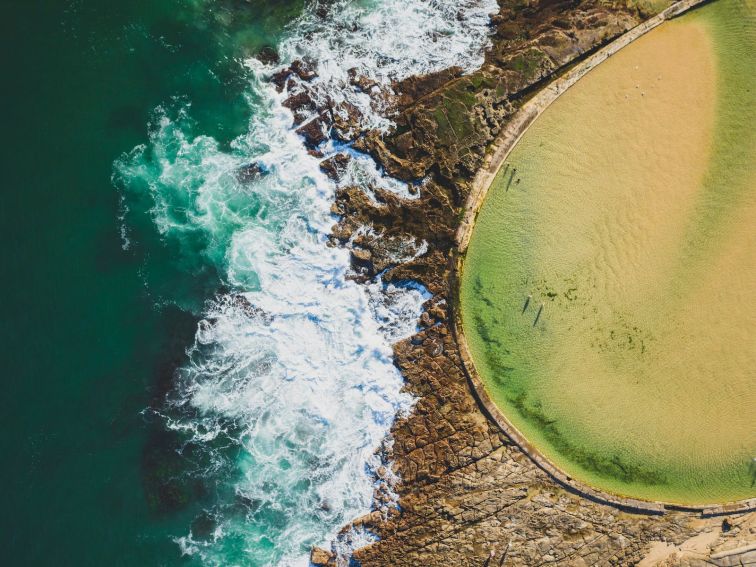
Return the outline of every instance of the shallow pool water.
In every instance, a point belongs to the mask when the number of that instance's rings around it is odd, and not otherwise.
[[[753,416],[756,405],[756,216],[756,138],[751,127],[756,117],[756,22],[753,2],[719,0],[659,27],[597,67],[551,106],[526,133],[500,171],[478,216],[465,261],[461,286],[462,320],[477,369],[494,401],[537,447],[569,474],[605,490],[634,497],[691,503],[731,501],[756,495],[756,426]]]

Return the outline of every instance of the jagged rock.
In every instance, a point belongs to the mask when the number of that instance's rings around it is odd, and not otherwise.
[[[330,122],[327,113],[324,113],[319,116],[310,120],[296,130],[296,133],[303,136],[306,145],[310,148],[314,148],[316,147],[328,139],[327,133],[327,129]]]
[[[258,179],[262,176],[267,175],[268,171],[260,164],[255,162],[237,168],[236,175],[237,180],[241,183],[248,184]]]
[[[273,315],[272,315],[263,309],[253,304],[243,294],[235,294],[230,296],[226,296],[226,300],[232,305],[242,311],[247,318],[260,320],[269,325],[273,320]]]
[[[275,85],[278,92],[282,92],[287,84],[287,82],[292,73],[292,72],[289,68],[285,68],[276,72],[271,76],[270,81]]]
[[[301,80],[306,81],[310,81],[318,76],[316,72],[312,69],[310,64],[304,61],[300,60],[296,60],[291,63],[290,68],[293,73],[298,76]]]
[[[363,92],[369,93],[374,87],[378,87],[378,84],[373,80],[368,77],[358,74],[357,68],[352,68],[347,71],[349,79],[350,84],[356,87]]]
[[[354,105],[346,101],[344,101],[331,108],[333,119],[333,135],[338,139],[344,141],[350,141],[358,137],[362,132],[362,128],[360,123],[362,115],[359,109]]]
[[[450,81],[461,76],[464,70],[461,67],[455,66],[437,72],[419,76],[411,76],[392,85],[393,90],[398,94],[398,98],[396,102],[399,107],[406,107],[428,94],[440,88],[445,85]]]
[[[301,60],[294,60],[289,67],[281,69],[273,74],[269,80],[275,85],[278,92],[282,92],[285,88],[290,91],[296,82],[294,76],[307,83],[317,77],[317,73],[312,68],[310,64]],[[278,57],[276,52],[276,58]]]
[[[356,269],[364,268],[370,274],[374,273],[372,261],[372,254],[370,250],[359,248],[353,248],[351,251],[351,262],[353,266]]]
[[[335,181],[339,181],[345,172],[348,165],[352,158],[347,154],[343,153],[339,153],[327,159],[320,163],[320,169],[330,178]]]
[[[295,125],[300,124],[317,109],[317,106],[311,95],[308,91],[303,90],[288,97],[282,104],[284,106],[292,110],[294,117],[294,121]]]
[[[312,547],[310,555],[310,563],[316,567],[330,567],[335,566],[335,555],[331,552],[322,548],[316,547]]]
[[[372,131],[357,140],[354,145],[356,149],[368,154],[381,164],[389,175],[407,181],[413,181],[424,176],[427,172],[430,166],[429,161],[402,159],[388,149],[384,141],[378,132]]]

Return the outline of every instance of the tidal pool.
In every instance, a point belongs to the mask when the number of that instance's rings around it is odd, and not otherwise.
[[[462,323],[476,367],[493,401],[535,446],[568,474],[599,488],[622,495],[684,503],[717,503],[756,496],[756,70],[756,5],[752,1],[718,0],[657,28],[594,69],[542,114],[517,144],[495,180],[477,218],[464,263],[460,293]]]

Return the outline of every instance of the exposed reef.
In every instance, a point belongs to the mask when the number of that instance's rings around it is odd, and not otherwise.
[[[405,199],[376,187],[370,196],[358,187],[340,187],[332,211],[341,218],[332,231],[333,244],[350,246],[357,279],[368,280],[381,273],[384,282],[418,280],[433,294],[420,320],[422,331],[394,346],[395,362],[417,402],[410,415],[398,418],[392,430],[393,445],[385,451],[401,481],[394,489],[399,498],[397,508],[383,490],[376,493],[375,511],[345,528],[362,527],[379,536],[379,541],[358,550],[354,557],[362,566],[533,565],[633,565],[647,558],[648,564],[685,565],[735,565],[754,551],[748,547],[756,541],[756,522],[752,514],[706,518],[684,511],[650,514],[608,505],[574,493],[540,468],[484,414],[469,385],[453,332],[452,316],[456,234],[477,174],[503,128],[528,99],[571,66],[668,5],[629,1],[500,1],[500,11],[492,17],[492,44],[479,71],[465,75],[456,67],[424,77],[411,77],[393,85],[393,92],[384,92],[364,78],[353,76],[354,88],[364,91],[394,119],[397,127],[389,134],[362,130],[358,109],[321,100],[308,86],[309,73],[304,62],[276,76],[276,83],[289,94],[288,104],[296,117],[313,116],[298,128],[312,148],[330,134],[371,155],[387,173],[418,188],[417,199]],[[425,252],[404,261],[397,260],[394,242],[425,242]],[[336,179],[347,165],[348,156],[336,156],[323,163],[323,170]],[[327,550],[314,549],[311,558],[315,565],[335,565],[335,555]]]

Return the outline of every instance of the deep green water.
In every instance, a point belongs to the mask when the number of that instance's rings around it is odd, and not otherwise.
[[[249,108],[244,96],[245,73],[237,59],[275,41],[285,22],[300,12],[301,2],[203,2],[199,0],[130,0],[126,2],[32,0],[5,2],[2,23],[4,87],[2,229],[3,250],[2,419],[0,442],[3,492],[0,561],[3,565],[188,565],[171,538],[183,535],[212,488],[199,483],[170,481],[177,467],[174,439],[143,410],[161,398],[195,331],[196,319],[190,313],[219,283],[212,269],[197,267],[193,278],[180,277],[170,249],[146,229],[129,251],[123,251],[119,222],[119,195],[111,182],[114,159],[146,140],[148,119],[155,106],[170,104],[174,97],[190,103],[198,129],[225,144],[247,128]]]

